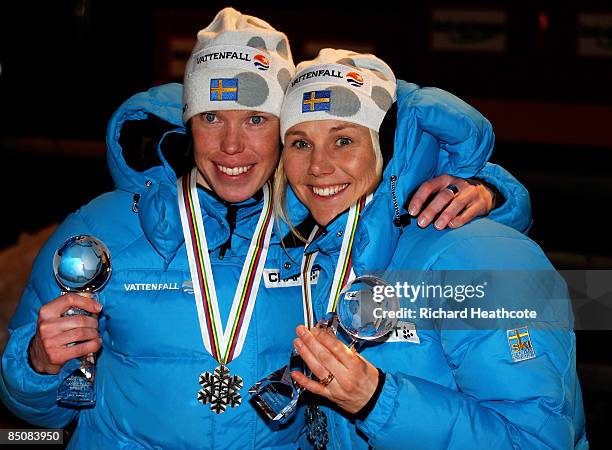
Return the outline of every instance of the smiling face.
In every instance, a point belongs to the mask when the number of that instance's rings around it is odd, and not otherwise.
[[[324,120],[299,123],[288,130],[285,136],[285,145],[283,153],[283,165],[289,183],[298,197],[310,211],[317,222],[325,226],[364,195],[373,191],[380,180],[377,159],[374,152],[370,130],[362,126],[337,120]]]
[[[194,143],[194,157],[199,173],[198,179],[209,187],[221,198],[230,202],[241,202],[253,196],[266,182],[272,175],[277,165],[279,157],[279,119],[271,114],[260,112],[232,110],[234,111],[217,111],[198,114],[191,119],[191,127]]]

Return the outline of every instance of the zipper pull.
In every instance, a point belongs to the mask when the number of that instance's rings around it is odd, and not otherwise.
[[[391,182],[391,189],[394,211],[394,218],[393,222],[395,226],[400,228],[400,235],[403,231],[403,227],[401,223],[400,214],[398,203],[396,195],[396,186],[397,176],[392,175],[390,180]]]
[[[132,210],[134,213],[138,213],[139,211],[138,207],[138,203],[140,199],[141,195],[137,193],[133,195],[133,201]]]
[[[394,217],[393,222],[396,227],[400,228],[400,234],[404,233],[403,232],[403,227],[409,225],[411,221],[410,215],[406,214],[400,215],[399,207],[396,195],[396,186],[397,176],[393,175],[391,177],[391,190],[394,209]]]

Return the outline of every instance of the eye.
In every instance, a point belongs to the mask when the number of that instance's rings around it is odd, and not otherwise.
[[[249,120],[252,125],[260,125],[264,123],[265,122],[265,118],[262,116],[255,115],[250,117]]]
[[[353,141],[349,138],[345,137],[341,137],[336,140],[336,146],[346,146],[351,144],[352,142]]]
[[[217,121],[217,117],[216,114],[212,113],[202,113],[201,116],[203,120],[207,123],[214,123]]]
[[[299,139],[292,142],[291,146],[298,149],[306,149],[310,147],[310,144],[306,141],[302,139]]]

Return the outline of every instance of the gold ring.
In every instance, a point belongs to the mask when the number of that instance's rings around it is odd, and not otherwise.
[[[319,383],[324,386],[328,386],[333,380],[335,378],[333,374],[330,372],[327,377],[319,381]]]

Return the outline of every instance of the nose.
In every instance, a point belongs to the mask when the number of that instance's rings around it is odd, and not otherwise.
[[[221,150],[224,152],[231,155],[239,153],[244,150],[245,138],[242,133],[239,126],[228,121],[229,122],[225,128],[223,136],[222,135]]]
[[[332,174],[334,171],[334,166],[328,154],[323,149],[315,147],[311,152],[309,164],[309,173],[314,176],[323,176]]]

